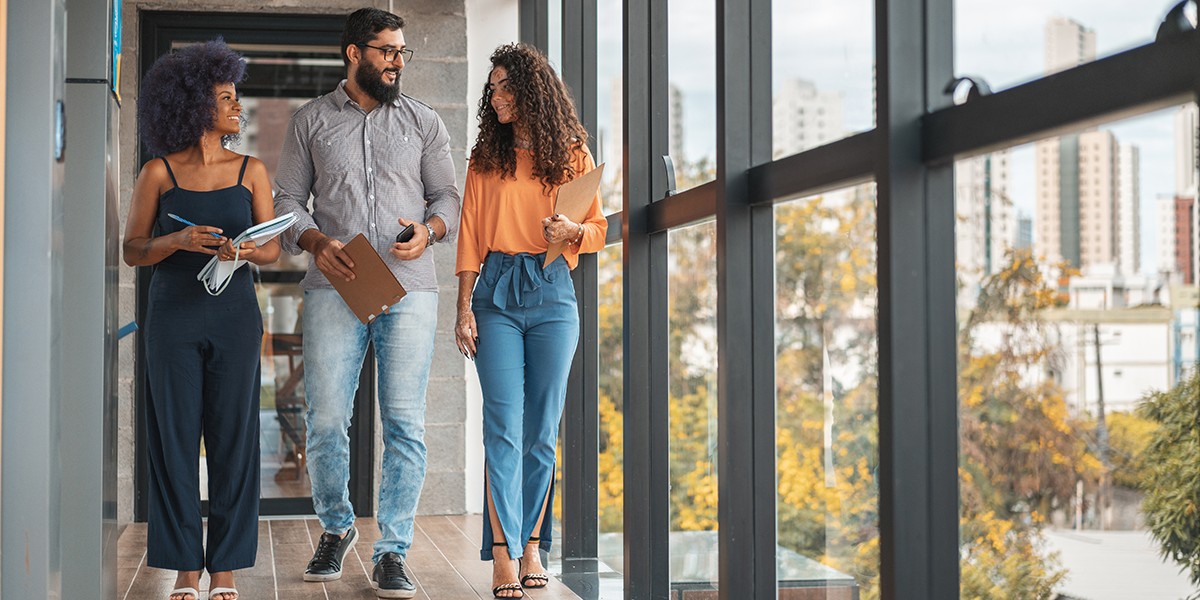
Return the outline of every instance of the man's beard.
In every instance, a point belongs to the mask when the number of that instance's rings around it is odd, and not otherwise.
[[[396,83],[389,85],[383,81],[383,71],[377,69],[372,65],[365,63],[360,63],[355,76],[355,80],[359,87],[375,100],[383,104],[391,103],[398,98],[400,91],[400,71],[396,69]]]

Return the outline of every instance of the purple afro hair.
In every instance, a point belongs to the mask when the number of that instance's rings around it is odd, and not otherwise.
[[[160,57],[143,77],[137,105],[137,119],[141,138],[153,154],[162,155],[178,151],[198,143],[202,135],[213,128],[216,105],[214,86],[228,83],[239,84],[245,76],[246,65],[241,56],[226,45],[223,40],[219,39],[189,46]]]

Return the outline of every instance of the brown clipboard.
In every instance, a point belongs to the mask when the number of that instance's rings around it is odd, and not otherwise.
[[[575,223],[582,223],[586,217],[598,190],[604,168],[604,162],[587,173],[572,180],[559,187],[555,207],[555,213],[564,215]],[[566,241],[548,244],[543,270],[547,267],[559,256],[567,245]]]
[[[385,313],[406,295],[406,291],[364,235],[360,233],[344,246],[343,250],[353,260],[355,279],[347,281],[339,277],[329,278],[330,282],[346,303],[362,323],[368,324],[381,314]]]

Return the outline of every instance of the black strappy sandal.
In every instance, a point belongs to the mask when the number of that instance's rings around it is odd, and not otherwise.
[[[522,584],[514,581],[496,586],[492,588],[493,597],[505,599],[512,598],[524,598],[524,593]],[[506,591],[514,591],[519,592],[519,595],[511,596],[500,596],[500,593]],[[497,542],[493,544],[493,548],[498,547],[507,547],[507,542]],[[495,561],[495,557],[493,557],[493,562]]]
[[[519,578],[522,586],[536,589],[547,587],[549,578],[547,573],[543,571],[539,573],[531,573]],[[530,537],[527,544],[531,543],[536,544],[540,541],[540,537]],[[523,562],[523,558],[518,559],[519,565]],[[532,585],[530,582],[534,582]]]

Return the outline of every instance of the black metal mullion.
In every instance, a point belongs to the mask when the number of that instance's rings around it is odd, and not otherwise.
[[[949,106],[926,115],[923,133],[923,160],[930,163],[950,161],[957,157],[1002,149],[1118,119],[1187,102],[1194,94],[1200,69],[1200,32],[1190,32],[1174,38],[1150,44],[1079,66],[1023,85],[971,100],[959,106]]]
[[[544,53],[549,53],[549,21],[548,0],[519,0],[518,11],[519,41],[535,46]]]
[[[773,216],[770,204],[755,207],[751,202],[750,168],[771,158],[770,36],[752,36],[754,29],[770,31],[770,0],[717,0],[717,175],[715,183],[716,213],[718,379],[718,427],[719,598],[767,598],[776,596],[776,532],[774,418],[774,297]]]
[[[926,113],[950,103],[942,89],[953,75],[953,0],[876,0],[876,42],[878,116],[877,143],[879,327],[879,416],[881,579],[883,598],[957,599],[958,595],[957,518],[957,437],[954,296],[953,176],[950,164],[928,168],[922,161],[922,120]]]
[[[623,105],[623,209],[621,215],[623,251],[623,335],[624,493],[624,597],[630,599],[668,600],[669,594],[669,481],[667,387],[667,234],[650,232],[647,208],[653,199],[666,195],[665,173],[656,168],[667,148],[666,0],[624,0]]]
[[[562,551],[564,572],[595,572],[598,546],[598,460],[599,434],[598,391],[598,279],[597,257],[593,254],[582,255],[572,277],[577,298],[581,332],[568,382],[567,402],[563,423],[563,518]],[[573,94],[577,112],[586,130],[595,131],[596,4],[594,0],[562,0],[562,77]],[[594,148],[594,140],[589,139],[590,145]]]

